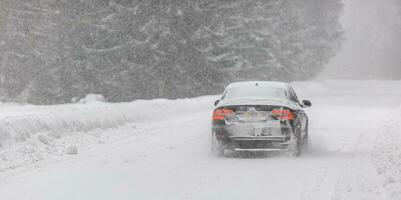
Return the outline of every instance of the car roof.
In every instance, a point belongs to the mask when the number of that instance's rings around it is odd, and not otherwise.
[[[263,81],[262,81],[248,81],[244,82],[235,82],[228,85],[226,89],[238,88],[247,87],[258,86],[265,87],[269,87],[287,89],[289,86],[289,84],[284,82]]]

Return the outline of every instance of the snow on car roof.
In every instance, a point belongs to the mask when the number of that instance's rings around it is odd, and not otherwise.
[[[232,83],[227,86],[227,89],[236,88],[245,87],[256,86],[267,87],[282,88],[286,88],[288,87],[288,83],[282,82],[264,81],[248,81],[246,82],[236,82]]]

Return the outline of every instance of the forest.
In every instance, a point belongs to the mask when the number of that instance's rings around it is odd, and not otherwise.
[[[342,0],[185,0],[83,0],[1,0],[0,5],[0,101],[13,101],[37,104],[48,104],[69,103],[90,93],[101,94],[110,102],[131,101],[137,99],[194,97],[209,94],[218,94],[229,82],[248,80],[265,80],[284,81],[305,80],[313,78],[339,50],[345,38],[339,19],[343,11]]]

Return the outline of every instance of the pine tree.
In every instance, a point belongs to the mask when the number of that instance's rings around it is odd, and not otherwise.
[[[0,39],[0,78],[1,83],[0,96],[5,94],[8,98],[35,103],[63,103],[84,97],[87,93],[98,93],[104,95],[109,101],[130,101],[136,99],[164,97],[169,98],[186,97],[219,93],[228,82],[243,80],[302,80],[313,77],[336,52],[342,41],[342,29],[338,22],[342,7],[340,0],[301,0],[295,2],[291,0],[190,0],[186,1],[170,0],[161,1],[157,0],[140,1],[118,0],[92,0],[86,1],[54,0],[6,0],[1,2]]]

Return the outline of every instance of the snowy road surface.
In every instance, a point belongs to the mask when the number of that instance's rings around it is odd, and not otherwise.
[[[96,200],[117,199],[121,200],[146,199],[282,199],[294,200],[303,199],[307,200],[344,199],[354,200],[359,199],[401,199],[400,192],[389,186],[401,180],[394,179],[389,182],[383,171],[378,170],[381,166],[381,157],[376,155],[377,138],[385,138],[379,143],[385,146],[392,139],[387,137],[384,126],[387,126],[396,115],[395,110],[401,111],[401,82],[327,82],[294,83],[301,96],[312,100],[314,106],[307,110],[310,117],[310,149],[300,158],[292,158],[276,156],[257,158],[216,158],[210,155],[209,148],[211,108],[190,110],[166,117],[155,117],[156,121],[150,120],[111,129],[99,130],[102,134],[110,135],[109,139],[105,139],[99,144],[84,145],[80,147],[78,155],[56,156],[40,161],[22,170],[6,169],[0,172],[6,178],[0,181],[0,199],[5,200]],[[200,101],[204,103],[206,98],[189,100],[194,109]]]

